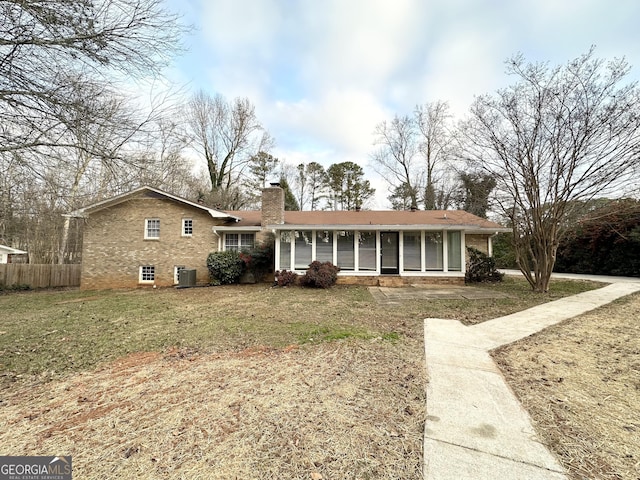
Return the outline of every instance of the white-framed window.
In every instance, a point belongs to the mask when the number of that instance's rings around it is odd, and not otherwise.
[[[179,284],[180,272],[180,271],[185,269],[187,267],[183,265],[176,265],[178,266],[174,266],[174,284]]]
[[[144,265],[139,267],[139,283],[155,283],[155,266],[151,265]]]
[[[225,233],[225,241],[224,250],[228,250],[241,251],[250,249],[254,248],[255,242],[255,233]]]
[[[182,221],[182,236],[189,237],[193,235],[193,219],[189,218],[183,218]]]
[[[160,219],[145,219],[145,228],[144,239],[160,239]]]

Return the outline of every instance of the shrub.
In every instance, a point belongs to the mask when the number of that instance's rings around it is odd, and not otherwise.
[[[13,284],[9,286],[0,284],[0,293],[4,292],[25,291],[31,290],[31,286],[28,284]]]
[[[341,270],[330,262],[325,262],[313,261],[310,265],[304,276],[301,277],[300,282],[303,286],[318,288],[328,288],[334,285],[337,280],[337,274]]]
[[[503,278],[503,274],[497,270],[495,262],[493,258],[478,250],[472,247],[467,247],[467,251],[469,255],[469,259],[465,276],[465,282],[468,283],[495,282],[500,282]]]
[[[212,285],[216,285],[237,283],[245,268],[245,264],[241,257],[239,252],[233,251],[211,252],[207,259],[207,265],[209,272],[210,280]]]
[[[296,285],[298,278],[298,273],[291,271],[287,271],[286,269],[281,271],[277,271],[275,275],[276,282],[279,287],[285,287],[291,285]]]
[[[244,250],[240,253],[240,257],[245,265],[245,271],[250,272],[254,277],[256,281],[262,281],[267,273],[273,269],[273,254],[274,250],[272,245],[268,244],[263,244],[252,249]]]

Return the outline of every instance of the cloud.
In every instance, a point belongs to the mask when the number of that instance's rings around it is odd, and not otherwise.
[[[448,101],[455,116],[459,118],[465,115],[475,95],[490,93],[512,81],[505,73],[504,59],[521,51],[527,60],[563,63],[587,51],[592,44],[597,45],[596,55],[607,58],[626,55],[632,63],[640,61],[640,43],[635,20],[640,13],[640,3],[636,0],[618,0],[614,6],[601,0],[524,0],[517,2],[486,0],[300,0],[167,0],[186,12],[199,29],[191,42],[194,51],[180,65],[184,77],[193,79],[193,90],[203,88],[213,94],[220,93],[227,98],[246,97],[255,104],[258,117],[276,139],[278,156],[297,163],[316,161],[326,166],[339,161],[354,161],[366,168],[373,145],[375,126],[382,121],[411,112],[417,104],[439,100]],[[639,64],[635,66],[634,77],[638,77]]]

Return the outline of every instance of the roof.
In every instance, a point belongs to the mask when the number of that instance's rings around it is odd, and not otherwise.
[[[511,230],[491,221],[461,210],[372,211],[363,210],[361,211],[285,211],[284,224],[267,225],[268,228],[276,230],[290,230],[332,228],[339,228],[347,230],[410,230],[414,229],[427,230],[464,230],[468,232],[491,233],[512,231]],[[260,227],[261,211],[229,211],[230,215],[241,218],[233,227]]]
[[[27,254],[28,252],[13,248],[8,246],[2,245],[0,245],[0,250],[2,253],[15,255],[22,254]]]
[[[149,186],[143,186],[129,192],[109,198],[105,200],[92,204],[71,212],[65,215],[69,217],[78,217],[82,218],[99,211],[119,204],[127,201],[142,194],[157,198],[163,198],[167,199],[202,210],[210,214],[214,218],[233,220],[239,220],[239,218],[222,211],[210,208]]]

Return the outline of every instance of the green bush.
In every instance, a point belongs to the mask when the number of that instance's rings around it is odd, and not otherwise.
[[[330,262],[325,262],[313,261],[310,265],[304,276],[301,277],[300,282],[303,286],[317,288],[329,288],[335,284],[337,280],[337,274],[341,270]]]
[[[503,274],[497,270],[495,260],[491,257],[480,251],[472,247],[467,247],[467,251],[469,255],[469,261],[467,265],[467,269],[465,275],[465,282],[468,283],[494,282],[498,282],[502,281],[504,274]]]
[[[223,251],[210,253],[207,259],[207,266],[209,271],[210,281],[212,285],[230,284],[237,283],[245,268],[245,263],[242,259],[240,253],[236,251]]]
[[[25,291],[31,290],[31,286],[28,284],[13,284],[9,286],[0,284],[0,293],[4,292]]]
[[[255,280],[259,282],[263,280],[266,274],[273,270],[274,247],[270,244],[263,244],[250,249],[244,250],[240,253],[240,257],[245,265],[245,271],[249,272],[254,275]]]
[[[493,255],[497,268],[510,269],[518,269],[516,261],[515,250],[513,244],[512,233],[501,232],[494,236],[492,240],[493,246]]]
[[[281,271],[277,271],[275,275],[276,282],[279,287],[283,287],[297,284],[298,277],[298,273],[291,271],[287,271],[286,269]]]

